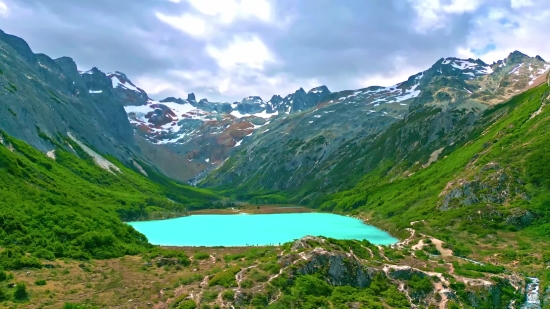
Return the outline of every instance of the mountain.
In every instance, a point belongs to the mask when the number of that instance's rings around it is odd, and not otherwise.
[[[11,136],[22,139],[44,152],[51,151],[55,145],[41,138],[39,132],[57,140],[69,132],[101,153],[109,154],[126,163],[131,162],[133,157],[139,157],[139,149],[136,144],[132,128],[126,119],[127,117],[122,104],[115,98],[110,79],[95,68],[87,74],[79,74],[75,63],[71,58],[65,57],[54,60],[43,54],[34,54],[25,41],[17,37],[0,32],[0,55],[3,60],[0,66],[0,94],[2,98],[0,109],[1,129]]]
[[[206,172],[225,161],[242,143],[246,143],[255,131],[268,124],[273,120],[309,109],[317,105],[331,93],[326,86],[320,86],[312,89],[306,93],[302,88],[283,98],[275,94],[267,103],[260,96],[251,96],[244,98],[239,102],[230,103],[226,102],[211,102],[206,99],[202,99],[197,102],[194,93],[189,94],[187,99],[171,97],[158,101],[147,98],[145,102],[138,100],[132,100],[136,104],[129,103],[124,106],[138,139],[143,139],[150,143],[138,142],[143,152],[168,175],[180,180],[186,181]],[[166,156],[157,159],[152,155],[159,149],[166,149],[165,153],[169,153],[185,159],[184,165],[186,170],[180,170],[176,173],[170,171],[172,164],[165,166]],[[120,86],[115,89],[123,92],[126,97],[129,91],[127,87]],[[134,93],[144,93],[144,97],[148,96],[140,89],[133,85]],[[118,81],[118,76],[123,73],[109,75]],[[134,85],[125,77],[129,84]]]
[[[550,65],[539,57],[532,58],[515,51],[505,60],[489,65],[480,60],[451,58],[442,58],[427,70],[414,75],[403,82],[389,87],[371,87],[357,90],[333,93],[314,108],[271,123],[254,134],[243,150],[235,154],[219,168],[205,178],[203,185],[212,186],[238,187],[243,192],[283,190],[300,202],[304,202],[320,192],[335,192],[356,182],[346,172],[353,171],[363,174],[370,172],[385,159],[396,156],[396,163],[405,161],[414,162],[428,160],[429,155],[437,150],[466,138],[483,111],[541,82]]]
[[[209,191],[180,184],[162,174],[141,152],[124,108],[125,103],[134,103],[144,99],[145,93],[131,84],[122,73],[106,74],[96,68],[80,73],[72,58],[62,57],[54,60],[43,54],[34,54],[23,39],[0,32],[0,159],[0,268],[20,268],[39,264],[38,259],[73,258],[77,259],[104,258],[138,253],[151,247],[144,236],[129,228],[120,220],[139,220],[185,215],[187,210],[220,206],[221,196]],[[33,257],[26,259],[26,253]]]
[[[550,297],[550,252],[547,245],[550,232],[550,175],[548,153],[550,118],[550,64],[540,57],[530,57],[517,51],[491,65],[475,59],[442,58],[429,68],[393,86],[331,92],[324,85],[306,92],[303,88],[284,97],[275,94],[268,102],[255,95],[238,102],[213,102],[190,95],[185,99],[171,97],[155,102],[122,72],[105,73],[97,68],[80,72],[70,57],[55,59],[33,52],[22,39],[0,32],[0,290],[0,301],[4,307],[55,308],[66,302],[64,308],[134,308],[143,304],[157,308],[329,308],[543,308]],[[376,246],[365,240],[341,240],[310,236],[277,246],[256,247],[174,248],[155,246],[124,221],[163,219],[187,215],[194,210],[211,213],[239,212],[241,206],[262,213],[261,204],[302,204],[318,210],[352,216],[386,230],[401,241],[390,246]],[[190,180],[206,188],[191,187],[173,179]],[[198,227],[196,233],[213,233],[215,226]]]

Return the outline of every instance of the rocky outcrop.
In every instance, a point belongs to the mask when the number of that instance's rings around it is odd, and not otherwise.
[[[454,181],[448,184],[445,190],[439,195],[443,197],[439,209],[443,211],[463,206],[467,206],[480,203],[491,203],[502,204],[517,197],[527,200],[528,196],[525,190],[523,181],[515,175],[516,173],[508,167],[504,168],[495,162],[484,165],[479,171],[470,181],[462,180]]]
[[[526,227],[532,224],[535,219],[535,215],[531,212],[529,210],[521,209],[513,209],[512,214],[507,217],[506,219],[506,223],[510,225],[514,226],[518,229],[521,229]]]
[[[369,286],[374,276],[381,271],[376,269],[363,266],[356,258],[340,253],[333,253],[326,251],[317,249],[312,251],[312,253],[307,262],[296,270],[296,273],[303,275],[308,274],[321,273],[331,285],[338,286],[346,285],[364,288]]]

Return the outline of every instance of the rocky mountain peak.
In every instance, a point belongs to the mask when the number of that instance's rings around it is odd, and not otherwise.
[[[241,103],[254,104],[262,104],[263,102],[262,98],[259,96],[250,96],[243,98],[241,101]]]
[[[64,74],[72,80],[76,82],[77,82],[81,79],[80,78],[77,66],[75,62],[72,58],[68,57],[61,57],[54,60],[54,61]]]
[[[311,89],[308,93],[312,93],[329,94],[331,93],[327,86],[323,85],[316,87]]]
[[[75,62],[72,58],[64,56],[53,60],[55,61],[57,65],[61,67],[63,71],[65,71],[70,72],[68,71],[78,72],[77,66]],[[67,70],[64,69],[66,68]]]
[[[535,59],[539,61],[546,62],[540,55],[536,55],[535,58]]]
[[[187,101],[196,101],[196,98],[194,93],[189,93],[187,97]]]
[[[167,98],[160,100],[159,102],[163,103],[167,102],[171,102],[179,104],[183,104],[187,103],[186,101],[180,98],[171,97],[167,97]]]
[[[506,63],[509,64],[518,64],[524,62],[529,59],[532,58],[527,55],[521,52],[516,50],[509,54],[509,55],[505,60]]]
[[[19,37],[13,35],[7,34],[4,31],[0,30],[0,40],[6,43],[20,55],[29,63],[36,63],[37,60],[35,55],[26,41]]]
[[[273,95],[271,99],[268,101],[273,104],[277,104],[281,102],[282,100],[283,102],[283,98],[279,95]]]
[[[305,90],[301,87],[294,93],[297,94],[306,94]]]
[[[492,68],[480,59],[462,59],[454,57],[440,58],[430,69],[422,73],[426,78],[421,82],[424,85],[432,81],[433,78],[440,77],[453,77],[461,79],[470,79],[489,74],[493,72]],[[411,77],[416,78],[420,73]]]

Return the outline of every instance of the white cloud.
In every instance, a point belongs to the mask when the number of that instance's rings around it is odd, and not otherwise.
[[[511,7],[514,9],[518,9],[524,7],[529,7],[534,5],[534,2],[531,0],[511,0]]]
[[[270,2],[266,0],[186,0],[194,10],[194,12],[186,12],[180,15],[169,13],[156,12],[155,15],[158,19],[174,28],[184,32],[195,37],[208,40],[212,39],[221,32],[221,29],[239,20],[253,19],[279,27],[283,27],[287,25],[289,21],[287,17],[275,22]],[[167,0],[179,4],[182,0]]]
[[[472,12],[476,10],[482,5],[484,1],[482,0],[452,0],[450,4],[442,6],[442,9],[445,13],[460,14],[468,12]]]
[[[485,51],[478,56],[483,60],[490,63],[507,57],[510,52],[518,50],[530,56],[540,55],[546,60],[550,60],[550,41],[544,39],[547,35],[547,31],[550,27],[550,9],[542,10],[536,7],[530,8],[525,7],[525,10],[517,11],[512,11],[501,8],[493,8],[485,15],[479,16],[473,24],[473,28],[467,40],[467,45],[459,48],[465,54],[474,50],[482,50],[489,44],[494,44],[495,48]]]
[[[199,12],[205,15],[213,17],[215,21],[226,24],[231,23],[240,18],[244,19],[253,17],[266,22],[271,21],[271,6],[269,2],[265,0],[187,0],[191,6],[192,6]]]
[[[157,85],[164,85],[161,87],[157,87],[157,90],[168,90],[168,92],[157,95],[160,97],[168,95],[173,96],[185,97],[187,93],[186,89],[201,89],[201,93],[197,93],[197,97],[201,98],[206,94],[210,101],[222,100],[239,101],[243,98],[252,95],[259,95],[265,100],[269,100],[273,94],[285,95],[291,93],[302,87],[307,90],[320,85],[319,81],[314,78],[297,79],[285,73],[282,73],[269,76],[258,70],[249,70],[241,68],[236,70],[225,70],[221,69],[215,72],[203,70],[192,71],[174,70],[170,71],[165,80],[137,79],[136,84],[140,87],[149,85],[154,88]],[[163,91],[157,91],[151,95],[154,96]]]
[[[160,78],[153,78],[145,76],[140,76],[135,79],[135,84],[139,87],[146,90],[147,94],[153,96],[162,92],[167,91],[178,93],[182,93],[180,87],[173,81],[168,80]]]
[[[415,28],[418,32],[426,33],[429,30],[435,30],[444,27],[449,15],[456,14],[461,14],[475,11],[483,4],[483,0],[450,0],[450,3],[446,4],[442,4],[439,0],[408,0],[417,14],[417,18]]]
[[[231,70],[238,66],[243,66],[252,69],[263,70],[266,63],[275,62],[274,56],[272,53],[262,41],[259,37],[253,35],[245,36],[240,36],[236,35],[233,39],[226,47],[220,48],[210,44],[206,48],[207,54],[215,60],[220,68],[227,70]]]
[[[166,15],[156,11],[155,15],[159,20],[171,26],[176,29],[180,30],[189,34],[196,37],[201,37],[207,35],[207,27],[206,23],[202,18],[186,13],[180,16],[174,16]]]
[[[458,47],[456,53],[456,57],[463,59],[467,59],[472,58],[474,59],[477,58],[477,57],[473,51],[469,48],[462,47]]]
[[[394,59],[393,69],[383,73],[372,74],[368,74],[363,77],[356,80],[356,87],[361,88],[372,86],[390,86],[406,80],[411,76],[426,69],[428,69],[409,65],[404,57],[398,56]]]
[[[7,15],[9,10],[8,11],[8,7],[4,2],[0,1],[0,16],[5,16]]]

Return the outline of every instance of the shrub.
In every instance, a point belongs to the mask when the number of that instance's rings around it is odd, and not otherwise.
[[[184,300],[179,304],[178,309],[196,309],[197,307],[196,303],[192,300]]]
[[[234,291],[230,290],[227,290],[222,293],[222,299],[228,301],[233,301],[234,299]]]
[[[212,278],[209,281],[209,286],[213,286],[220,285],[226,288],[235,287],[237,284],[235,279],[235,275],[241,270],[241,268],[237,266],[233,266],[217,274]]]
[[[204,260],[210,258],[210,254],[209,254],[205,252],[198,252],[194,254],[193,257],[196,260]]]
[[[26,289],[26,285],[23,283],[17,283],[15,289],[13,296],[15,300],[22,301],[27,300],[29,297],[28,293]]]

